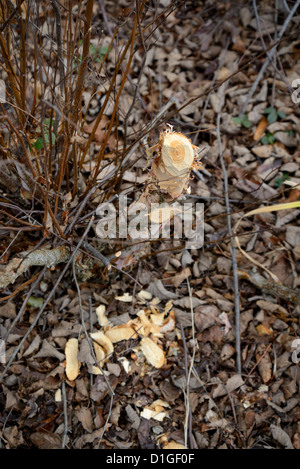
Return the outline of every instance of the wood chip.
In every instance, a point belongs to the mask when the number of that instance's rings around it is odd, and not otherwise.
[[[165,356],[163,351],[158,345],[154,343],[152,339],[146,337],[142,339],[140,343],[140,347],[144,355],[149,363],[156,368],[161,368],[165,363]]]
[[[65,350],[66,362],[66,373],[67,377],[70,381],[74,381],[77,377],[79,374],[80,367],[80,363],[78,360],[78,340],[75,338],[70,338],[66,344]]]
[[[109,338],[112,343],[116,343],[121,341],[124,340],[128,340],[137,338],[138,336],[134,329],[132,327],[125,325],[120,325],[107,330],[104,334]]]

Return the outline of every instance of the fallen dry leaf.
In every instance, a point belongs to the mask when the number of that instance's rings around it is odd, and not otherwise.
[[[268,158],[270,157],[273,150],[273,145],[263,145],[259,146],[252,148],[252,152],[256,155],[261,158]]]
[[[266,129],[268,126],[268,121],[266,117],[267,116],[263,116],[260,121],[256,129],[253,137],[254,141],[260,140],[260,139],[263,135],[264,134]]]
[[[267,383],[271,380],[272,376],[272,365],[269,353],[265,353],[265,347],[263,346],[259,346],[257,350],[256,358],[258,362],[259,360],[258,367],[259,373],[262,379],[263,383]]]
[[[256,328],[258,335],[262,336],[263,335],[272,335],[273,333],[273,331],[267,327],[262,324],[259,324]]]
[[[39,431],[34,433],[30,435],[30,438],[32,442],[37,448],[42,449],[60,449],[61,447],[62,442],[61,437],[60,435],[48,432]]]
[[[137,430],[140,424],[141,419],[140,418],[138,414],[133,408],[132,406],[128,404],[125,409],[129,419],[131,423],[131,426],[132,428]]]
[[[75,410],[75,414],[78,419],[82,425],[85,430],[89,433],[91,433],[93,430],[93,421],[92,414],[90,409],[86,407],[83,407]]]
[[[168,283],[173,285],[173,286],[177,288],[178,287],[189,277],[191,276],[191,271],[189,267],[187,267],[184,269],[179,273],[175,275],[175,276],[168,279]]]
[[[156,280],[150,284],[147,290],[149,292],[155,297],[159,298],[160,300],[167,299],[174,299],[178,298],[178,295],[174,293],[167,290],[164,286],[161,280]]]
[[[106,133],[106,128],[109,122],[109,118],[108,117],[104,115],[101,119],[99,123],[96,128],[94,136],[94,140],[99,143],[102,143]],[[84,127],[84,131],[89,134],[91,134],[93,130],[95,125],[95,121],[94,121]]]
[[[276,425],[272,424],[271,423],[270,428],[271,432],[274,439],[287,449],[294,449],[294,447],[288,434],[280,427]]]
[[[19,430],[17,425],[12,426],[4,428],[3,431],[3,438],[4,440],[7,444],[6,448],[16,448],[19,446],[24,444],[24,440],[23,438],[22,431]]]

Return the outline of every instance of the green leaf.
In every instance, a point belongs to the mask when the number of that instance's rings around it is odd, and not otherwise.
[[[275,179],[274,184],[276,188],[280,188],[282,185],[284,181],[289,180],[290,180],[290,177],[288,173],[284,172],[281,176]]]
[[[97,54],[97,50],[96,46],[95,46],[92,44],[90,44],[89,51],[92,57],[96,54]]]
[[[284,119],[286,116],[285,112],[280,110],[278,112],[278,116],[282,119]]]
[[[267,118],[267,119],[270,124],[273,123],[277,121],[277,116],[278,118],[277,112],[274,108],[270,108],[273,109],[268,113]]]
[[[243,115],[242,118],[242,125],[246,128],[250,128],[252,124],[249,120],[247,115]]]
[[[241,123],[241,119],[238,117],[233,117],[232,119],[235,124],[240,125]]]
[[[38,138],[34,143],[33,145],[35,149],[36,148],[38,150],[42,149],[43,147],[44,149],[44,144],[42,139],[40,138]]]
[[[49,128],[51,124],[51,119],[49,118],[45,118],[43,124],[45,126]]]
[[[249,121],[248,116],[244,114],[241,118],[239,117],[233,117],[232,119],[234,123],[238,125],[242,125],[243,127],[247,128],[251,127],[252,123],[253,122]]]
[[[50,144],[50,136],[49,132],[45,132],[44,135],[45,141],[47,145]],[[56,140],[56,136],[55,136],[54,132],[51,132],[51,141],[52,145],[54,145]]]
[[[263,145],[268,145],[269,143],[269,138],[266,136],[265,136],[260,139],[260,140]]]
[[[102,46],[98,48],[95,45],[91,44],[90,43],[90,47],[89,51],[92,58],[97,62],[98,62],[104,58],[108,50],[108,46]]]
[[[265,136],[260,139],[260,140],[263,145],[274,144],[275,140],[275,136],[272,133],[268,132],[267,132]]]
[[[269,142],[270,144],[274,144],[275,140],[275,136],[274,135],[270,135],[269,138]]]
[[[276,111],[274,107],[269,107],[265,109],[264,112],[266,114],[272,113],[272,112]]]
[[[33,307],[34,308],[41,308],[43,305],[43,298],[39,298],[31,296],[30,297],[28,300],[28,305]]]
[[[108,50],[108,46],[103,46],[99,48],[99,55],[101,59],[102,60],[106,54]]]

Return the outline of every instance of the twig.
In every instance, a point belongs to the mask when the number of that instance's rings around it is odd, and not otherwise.
[[[56,31],[57,47],[58,63],[59,75],[60,75],[59,79],[61,98],[64,96],[65,72],[65,66],[64,66],[62,50],[63,50],[62,43],[61,19],[61,13],[58,5],[56,0],[50,0],[53,7],[54,12],[56,19]],[[56,135],[58,130],[60,119],[60,115],[58,112],[55,116],[55,121],[53,129],[54,134]],[[41,128],[43,133],[43,125]]]
[[[134,108],[138,93],[138,89],[142,78],[144,68],[146,61],[147,56],[146,54],[147,52],[145,48],[144,51],[144,55],[140,69],[138,78],[131,105],[126,114],[124,120],[124,148],[126,148],[127,132],[127,123],[131,113],[133,109]]]
[[[132,301],[130,310],[130,314],[134,315],[134,305],[135,295],[136,291],[137,283],[136,283],[140,273],[141,267],[141,262],[139,259],[138,264],[138,265],[136,277],[136,282],[134,283],[132,297]]]
[[[25,282],[19,286],[10,294],[4,297],[0,298],[0,303],[4,301],[8,300],[12,298],[26,286],[27,286],[34,281],[35,281],[40,274],[40,272],[38,272],[38,273]]]
[[[84,242],[82,246],[102,262],[105,266],[110,268],[111,266],[110,260],[105,256],[101,254],[98,250],[88,243],[86,242]]]
[[[182,324],[180,324],[181,334],[183,343],[184,353],[184,362],[186,381],[186,412],[184,429],[185,441],[185,446],[187,449],[187,444],[188,436],[186,435],[189,435],[189,439],[190,449],[194,448],[193,447],[192,438],[192,419],[190,399],[189,375],[188,359],[186,341],[184,331]]]
[[[0,257],[0,261],[4,255],[5,255],[8,250],[9,252],[9,250],[11,246],[15,241],[20,234],[20,231],[18,231],[14,238],[12,240],[8,245],[1,255]]]
[[[10,15],[3,24],[0,29],[0,32],[3,32],[6,27],[10,22],[17,12],[25,0],[21,0],[19,4],[17,4],[17,5],[14,9]]]
[[[90,331],[92,331],[93,327],[92,314],[93,310],[92,305],[92,297],[90,293],[89,298],[89,323]],[[90,372],[90,387],[92,387],[94,381],[93,378],[93,374],[94,373]]]
[[[97,447],[99,448],[104,434],[108,424],[111,414],[113,402],[113,396],[111,396],[110,403],[110,404],[107,417],[100,437],[99,440]]]
[[[210,196],[208,197],[200,195],[194,195],[188,194],[184,197],[187,199],[191,198],[192,199],[198,199],[211,201],[212,200],[220,201],[224,199],[225,198],[221,196],[215,197],[217,196]],[[229,199],[229,202],[234,203],[250,204],[254,205],[257,203],[252,201],[245,199],[247,200],[239,199]]]
[[[185,446],[187,449],[187,441],[189,438],[189,443],[190,449],[194,449],[192,430],[192,416],[190,398],[190,380],[192,372],[193,372],[195,355],[196,350],[195,347],[195,335],[194,318],[194,314],[192,300],[192,295],[190,285],[188,278],[187,277],[187,282],[189,294],[191,315],[192,329],[193,353],[191,358],[190,365],[188,365],[188,359],[186,342],[184,332],[183,326],[181,324],[181,334],[183,342],[184,352],[185,371],[186,379],[186,417],[184,429],[185,437]]]
[[[242,370],[241,363],[241,350],[240,327],[240,308],[239,285],[237,262],[237,258],[233,235],[232,231],[230,207],[228,189],[228,179],[225,165],[223,157],[222,140],[221,142],[220,126],[221,112],[222,102],[225,90],[225,84],[223,84],[221,88],[221,92],[219,98],[219,107],[217,117],[217,126],[216,131],[218,143],[219,151],[219,157],[224,179],[224,188],[225,204],[227,215],[227,220],[228,234],[230,238],[231,248],[232,263],[234,287],[235,313],[235,320],[236,342],[236,361],[237,371],[240,375]]]
[[[286,13],[290,13],[290,9],[288,5],[287,4],[286,0],[282,0],[282,3],[286,12]]]
[[[111,264],[109,259],[98,251],[98,250],[89,244],[88,243],[84,243],[84,247],[92,254],[94,258],[99,259],[108,269],[113,268],[118,271],[124,274],[140,287],[142,287],[142,285],[133,277],[127,272],[117,267],[113,264]]]
[[[142,105],[143,108],[146,109],[146,104],[142,98],[139,92],[138,93],[139,79],[137,84],[134,83],[130,75],[130,72],[127,72],[126,76],[129,82],[134,89],[135,96],[136,96]],[[110,37],[113,38],[114,34],[110,27],[105,9],[103,0],[98,0],[99,6],[100,4],[101,11],[106,28]],[[117,46],[116,41],[117,40],[113,39],[113,44],[115,48],[116,52],[117,50]],[[125,67],[122,63],[121,68],[124,74],[125,72]],[[144,43],[144,41],[141,34],[141,39]],[[136,12],[137,16],[138,14],[138,9]]]
[[[68,424],[67,405],[67,398],[66,394],[65,381],[63,381],[62,384],[62,398],[63,404],[64,424],[64,431],[62,441],[61,449],[65,449],[67,437],[68,430]]]
[[[81,224],[86,218],[90,218],[90,216],[95,215],[97,211],[97,209],[95,209],[90,212],[86,214],[78,220]],[[116,194],[107,201],[101,204],[102,209],[107,208],[105,207],[114,201],[114,200],[118,198],[118,194]],[[78,217],[76,211],[74,218],[76,217],[76,222]],[[73,225],[73,219],[72,222],[70,225]],[[69,229],[68,231],[70,231]],[[66,231],[67,233],[67,230]]]
[[[231,391],[230,393],[227,389],[227,392],[231,405],[234,419],[236,427],[238,424],[236,415],[236,411],[235,410],[233,396],[232,398]]]
[[[263,47],[270,62],[273,67],[275,73],[275,77],[278,72],[279,74],[281,79],[286,85],[290,93],[294,91],[283,72],[282,72],[277,68],[276,63],[270,53],[267,49],[263,36],[261,28],[259,16],[258,14],[256,0],[252,0],[253,8],[256,19],[257,28]],[[277,30],[274,39],[276,43],[277,41]],[[276,84],[276,81],[274,77],[273,85],[275,82]],[[275,7],[275,11],[277,11],[276,9]],[[277,26],[277,21],[276,24]]]
[[[212,85],[214,85],[217,79],[219,73],[224,64],[225,58],[226,57],[225,52],[227,52],[228,48],[228,43],[220,55],[220,59],[218,65],[218,67],[215,73],[212,81]],[[204,105],[202,109],[202,113],[201,117],[200,122],[203,123],[205,118],[205,112],[209,103],[210,98],[211,96],[212,90],[210,90],[210,91],[207,95]]]
[[[25,231],[34,231],[42,229],[42,226],[20,227],[12,226],[6,225],[8,226],[0,226],[0,230],[3,231],[18,231],[16,232]],[[1,238],[3,235],[3,233],[1,233]]]
[[[75,214],[73,218],[71,223],[68,226],[65,231],[65,235],[68,235],[66,234],[70,233],[78,218],[88,201],[89,199],[97,189],[97,186],[93,186],[81,202],[79,208],[77,205],[76,209]]]
[[[32,280],[34,282],[27,294],[19,311],[17,315],[12,322],[10,326],[6,332],[3,338],[4,342],[6,339],[15,325],[20,319],[28,303],[28,301],[34,290],[38,284],[42,279],[43,278],[46,271],[46,267],[44,267],[41,272],[39,272],[38,276],[33,277]]]
[[[128,148],[127,153],[125,157],[121,162],[121,166],[124,167],[125,164],[135,152],[139,146],[140,145],[140,141],[154,128],[159,121],[162,115],[171,107],[172,107],[175,102],[175,98],[173,96],[160,110],[157,114],[147,126],[146,130],[136,142]],[[119,168],[115,168],[109,173],[100,181],[101,185],[112,178],[112,177],[116,172]]]
[[[241,111],[240,118],[244,114],[249,103],[252,98],[261,79],[265,71],[273,57],[276,51],[277,45],[274,46],[270,51],[267,56],[266,60],[261,68],[259,73],[249,92]],[[285,32],[291,20],[297,9],[300,4],[300,0],[297,0],[289,14],[286,19],[279,33],[278,38],[277,44],[279,43]]]
[[[56,19],[56,29],[57,49],[59,66],[60,76],[60,87],[61,95],[63,95],[64,89],[65,76],[64,69],[64,65],[62,51],[62,44],[61,23],[61,15],[59,7],[56,1],[57,0],[50,0],[51,4],[52,4]]]
[[[84,24],[83,39],[83,43],[82,60],[78,72],[76,84],[74,93],[72,115],[72,120],[77,124],[77,120],[80,102],[82,98],[82,93],[85,75],[88,64],[90,45],[91,29],[91,25],[93,12],[93,8],[94,0],[87,0],[85,16],[86,20]]]
[[[191,315],[192,331],[193,351],[189,369],[188,380],[188,385],[189,385],[194,366],[194,363],[196,351],[196,346],[195,329],[194,316],[194,312],[192,298],[192,294],[190,286],[189,280],[187,277],[188,293],[189,291],[190,307]],[[192,432],[192,420],[191,405],[190,407],[190,421],[189,430],[190,444],[190,448],[192,449],[194,448]]]
[[[271,62],[274,69],[274,77],[272,85],[271,104],[271,106],[274,106],[275,98],[276,84],[276,80],[278,72],[279,72],[281,77],[286,84],[287,82],[283,73],[280,73],[276,66],[276,65],[278,54],[277,54],[274,61],[273,63],[273,59]],[[275,0],[274,17],[275,30],[274,33],[274,40],[277,41],[278,35],[278,0]],[[290,85],[288,83],[288,87],[290,94],[293,92]],[[273,65],[274,62],[274,67]]]

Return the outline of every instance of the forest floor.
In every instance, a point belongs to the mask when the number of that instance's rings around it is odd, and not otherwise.
[[[75,280],[71,267],[56,288],[51,300],[3,377],[0,398],[0,446],[7,448],[61,448],[63,440],[66,448],[137,449],[158,449],[166,446],[204,449],[223,448],[300,448],[300,401],[297,344],[299,339],[300,229],[300,208],[245,215],[255,209],[300,200],[300,92],[299,32],[300,6],[280,38],[280,33],[296,1],[279,2],[281,10],[275,10],[273,1],[262,0],[256,13],[251,2],[185,1],[158,20],[148,51],[139,48],[130,70],[132,79],[137,81],[142,67],[135,106],[131,110],[134,88],[127,82],[119,104],[121,122],[130,110],[126,123],[128,135],[136,133],[144,123],[149,122],[170,99],[174,99],[167,122],[198,146],[203,168],[193,173],[186,201],[201,202],[204,208],[204,243],[201,248],[187,249],[181,240],[159,239],[134,263],[134,248],[110,244],[110,252],[123,251],[111,270],[95,267],[93,278]],[[5,351],[6,363],[37,315],[43,301],[55,285],[64,265],[49,268],[33,292],[21,319],[10,329],[28,289],[0,304],[0,324],[2,336],[9,330]],[[120,45],[132,27],[132,1],[95,1],[91,53],[97,71],[97,54],[106,53],[109,36],[107,29],[120,25]],[[140,157],[124,174],[119,189],[134,199],[140,194],[147,177],[146,156],[140,149]],[[97,368],[86,334],[101,332],[111,338],[115,330],[124,333],[123,339],[111,340],[101,366],[104,374]],[[70,338],[78,340],[80,369],[74,381],[66,376],[66,344]],[[146,27],[155,10],[156,17],[172,2],[162,0],[145,10],[142,27]],[[113,111],[108,107],[92,145],[96,152],[103,138],[103,130]],[[99,103],[95,97],[85,122],[88,135],[99,108]],[[5,291],[6,296],[41,269],[35,266]],[[112,134],[107,144],[112,153],[120,143],[121,135]],[[256,81],[267,59],[264,45],[273,55],[261,78]],[[164,126],[150,131],[151,144],[155,144]],[[202,96],[172,116],[173,111],[197,95]],[[239,222],[239,247],[232,237],[235,225]],[[92,168],[88,162],[82,173],[82,186]],[[99,84],[98,97],[106,84],[105,75]],[[7,248],[7,240],[1,238],[1,253]],[[105,67],[114,69],[114,54]],[[87,81],[85,95],[89,100],[91,92]],[[105,22],[99,3],[105,6]],[[279,39],[276,49],[269,49]],[[6,366],[3,359],[0,371]]]

